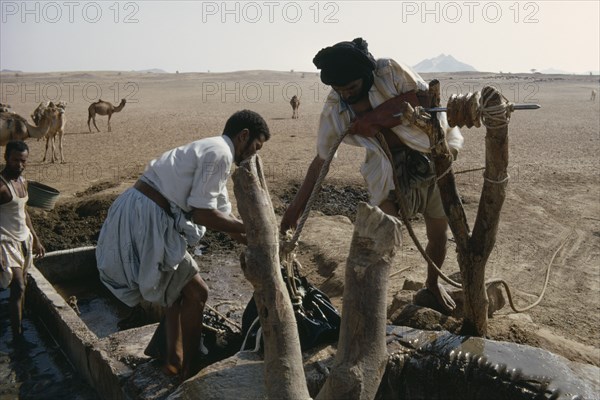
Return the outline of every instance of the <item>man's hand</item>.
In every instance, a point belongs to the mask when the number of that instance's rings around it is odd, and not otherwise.
[[[410,110],[412,113],[412,106],[419,105],[415,92],[407,92],[386,101],[378,106],[374,109],[362,115],[354,120],[348,128],[350,134],[356,134],[367,137],[373,137],[384,128],[392,128],[403,123],[402,117],[396,117],[393,115],[402,114],[407,114]]]
[[[244,233],[245,229],[242,221],[241,221],[234,216],[214,209],[209,209],[193,208],[191,213],[193,222],[199,225],[205,226],[208,229],[223,232],[233,232]]]
[[[291,203],[285,211],[282,218],[280,226],[280,233],[285,234],[288,229],[297,229],[298,221],[304,211],[311,194],[314,188],[322,167],[325,161],[316,155],[309,167],[304,180],[302,184]]]
[[[227,234],[234,240],[239,243],[242,244],[247,245],[247,241],[246,234],[242,233],[228,232]]]
[[[375,118],[370,118],[369,114],[373,112],[372,111],[359,118],[354,119],[348,129],[348,134],[359,135],[366,137],[375,137],[379,131],[380,132],[383,127],[376,122]]]
[[[46,252],[46,251],[44,247],[41,243],[38,238],[34,237],[33,242],[33,246],[32,251],[34,255],[38,258],[44,257]]]
[[[293,207],[288,207],[284,213],[280,225],[280,232],[284,235],[287,230],[291,229],[295,230],[298,224],[298,220],[297,213],[291,208]]]

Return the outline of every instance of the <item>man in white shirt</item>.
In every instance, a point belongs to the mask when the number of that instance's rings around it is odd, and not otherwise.
[[[222,136],[205,138],[168,151],[149,163],[144,173],[134,186],[119,196],[110,208],[99,237],[96,253],[100,279],[114,295],[130,307],[134,307],[143,299],[166,307],[166,338],[167,344],[164,371],[169,374],[180,374],[184,380],[193,374],[191,367],[199,346],[204,306],[208,296],[208,287],[199,274],[197,264],[186,250],[188,245],[195,245],[207,229],[225,232],[238,241],[245,243],[245,228],[242,222],[232,215],[226,185],[232,166],[255,154],[271,136],[268,127],[261,115],[248,110],[242,110],[232,115],[226,122]]]
[[[341,42],[333,46],[322,49],[312,61],[321,72],[321,81],[332,87],[321,113],[317,143],[317,155],[312,162],[301,187],[282,218],[281,227],[282,232],[297,225],[297,220],[303,212],[318,177],[324,161],[337,139],[348,129],[350,134],[343,139],[345,143],[366,148],[366,156],[361,171],[370,192],[371,204],[394,216],[399,215],[394,190],[394,173],[399,178],[400,188],[407,202],[409,216],[419,213],[424,215],[428,241],[426,252],[439,267],[443,264],[446,252],[447,234],[447,218],[444,212],[431,161],[427,156],[431,146],[427,134],[414,126],[403,126],[399,117],[395,118],[390,110],[401,110],[405,101],[414,106],[420,105],[418,96],[428,90],[428,85],[420,76],[407,67],[391,59],[375,59],[368,51],[367,43],[360,37],[350,42]],[[438,272],[429,265],[426,285],[438,302],[442,311],[449,312],[455,308],[455,303],[438,281]],[[448,129],[445,113],[440,113],[439,118],[446,128],[449,146],[455,158],[463,143],[463,138],[458,128]],[[394,166],[390,162],[375,137],[379,131],[383,134],[393,155]]]

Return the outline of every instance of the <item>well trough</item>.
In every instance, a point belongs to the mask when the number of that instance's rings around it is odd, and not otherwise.
[[[94,247],[85,247],[49,253],[31,269],[27,296],[28,308],[39,316],[80,375],[105,399],[136,399],[195,398],[234,399],[247,398],[241,392],[253,398],[264,398],[263,363],[256,353],[239,353],[204,369],[195,377],[178,386],[176,381],[162,375],[158,364],[142,354],[156,327],[156,323],[119,331],[117,324],[128,311],[99,284]],[[458,336],[445,332],[432,332],[403,327],[388,326],[387,337],[388,363],[377,398],[388,399],[598,399],[600,371],[596,366],[574,363],[541,349],[510,343]],[[336,352],[329,346],[303,354],[307,381],[311,396],[315,396],[326,378]],[[248,382],[249,388],[240,388],[240,382]],[[75,304],[66,301],[73,296],[77,298]],[[239,367],[241,360],[246,363],[244,368]]]

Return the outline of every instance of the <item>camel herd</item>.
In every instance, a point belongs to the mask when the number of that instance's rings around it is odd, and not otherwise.
[[[62,102],[55,104],[51,102],[41,103],[30,116],[36,125],[30,124],[26,119],[15,113],[11,109],[10,105],[0,104],[0,146],[4,146],[9,140],[24,140],[31,137],[39,139],[46,138],[46,150],[44,154],[44,158],[42,162],[46,161],[49,144],[52,143],[52,150],[51,161],[54,163],[58,158],[56,154],[55,139],[58,135],[61,164],[64,163],[63,148],[62,140],[66,123],[65,108],[66,110],[66,103]]]
[[[55,104],[51,102],[40,103],[31,115],[32,119],[36,125],[40,125],[45,112],[49,109],[52,111],[51,115],[53,116],[50,120],[48,131],[45,136],[46,140],[46,145],[44,155],[42,162],[46,161],[49,144],[52,143],[52,147],[51,162],[54,163],[58,158],[56,154],[55,140],[58,136],[60,159],[61,163],[64,163],[63,148],[63,140],[64,130],[66,123],[66,117],[65,113],[66,107],[66,103],[62,102]]]
[[[66,102],[56,103],[49,101],[40,103],[30,116],[35,124],[30,124],[27,119],[13,112],[10,105],[0,103],[0,147],[5,145],[9,140],[24,140],[29,138],[46,139],[46,146],[42,162],[46,162],[48,150],[51,144],[53,149],[49,160],[53,163],[60,159],[61,164],[65,162],[63,151],[63,137],[67,120],[66,115]],[[96,115],[108,116],[107,131],[111,132],[110,120],[113,114],[122,111],[126,103],[126,99],[122,99],[119,105],[115,106],[109,102],[100,99],[88,106],[88,118],[87,123],[90,134],[92,130],[89,122],[92,122],[97,131],[100,132],[95,119]],[[292,119],[299,118],[300,99],[295,95],[289,100],[293,110]],[[56,154],[56,140],[58,140],[59,155]]]
[[[0,147],[4,146],[11,140],[24,140],[29,138],[46,139],[46,146],[42,162],[46,162],[49,145],[52,144],[52,152],[49,158],[52,164],[60,159],[61,164],[65,162],[63,151],[63,137],[67,120],[66,115],[66,102],[41,102],[31,115],[34,124],[30,124],[27,119],[12,111],[11,105],[0,103]],[[99,100],[88,107],[88,128],[91,133],[90,120],[92,120],[95,128],[100,132],[95,120],[96,115],[108,115],[108,131],[111,132],[110,119],[113,113],[120,112],[124,107],[127,100],[123,99],[117,107],[108,102]],[[58,138],[59,156],[56,152],[56,139]]]
[[[26,119],[11,111],[11,106],[6,104],[0,104],[0,146],[4,146],[9,140],[24,140],[29,137],[41,139],[46,136],[55,117],[58,112],[54,106],[40,111],[38,122],[34,125],[30,124]]]
[[[0,103],[0,147],[4,146],[9,140],[24,140],[28,138],[46,138],[46,148],[42,162],[46,161],[49,144],[52,143],[52,154],[50,159],[53,164],[57,160],[55,140],[58,136],[60,160],[64,164],[63,147],[63,138],[66,121],[66,103],[62,102],[55,104],[51,102],[44,102],[39,104],[31,115],[34,125],[30,124],[26,119],[13,112],[10,105]],[[95,119],[96,115],[108,116],[107,131],[111,132],[110,120],[113,114],[122,111],[126,103],[126,99],[122,99],[119,105],[115,106],[109,102],[100,99],[88,106],[88,118],[87,123],[90,134],[92,132],[90,120],[98,132],[100,132]],[[292,119],[299,119],[300,98],[294,95],[289,102],[292,108]],[[592,90],[590,100],[595,102],[597,90]]]

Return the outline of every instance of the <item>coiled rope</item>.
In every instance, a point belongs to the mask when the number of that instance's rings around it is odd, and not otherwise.
[[[482,96],[479,92],[463,94],[453,94],[448,101],[447,108],[448,124],[453,127],[456,126],[460,127],[467,126],[467,128],[476,127],[480,127],[482,122],[485,127],[498,128],[508,126],[512,112],[514,111],[514,105],[508,101],[508,99],[495,89],[491,88]],[[493,106],[488,105],[494,93],[498,93],[504,101],[497,105]],[[493,121],[493,126],[490,125]]]

